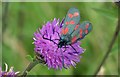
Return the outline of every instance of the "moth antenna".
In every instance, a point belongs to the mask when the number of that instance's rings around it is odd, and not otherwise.
[[[52,40],[51,41],[51,37],[50,39],[44,37],[45,33],[43,36],[42,34],[42,38],[53,42],[53,43],[57,45],[57,43]]]

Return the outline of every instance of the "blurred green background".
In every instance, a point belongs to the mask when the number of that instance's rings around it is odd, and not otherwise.
[[[13,2],[15,3],[8,3],[8,9],[6,18],[6,26],[2,26],[3,33],[2,34],[2,68],[5,69],[4,63],[6,63],[10,66],[14,66],[14,70],[17,71],[21,71],[21,72],[26,68],[29,63],[29,62],[26,58],[25,59],[26,55],[30,55],[34,58],[34,46],[32,43],[33,34],[39,27],[42,28],[42,25],[48,21],[50,21],[54,19],[55,18],[60,18],[61,21],[65,15],[69,8],[74,7],[78,8],[80,10],[81,18],[80,22],[87,20],[91,22],[93,26],[93,30],[92,31],[85,39],[81,40],[82,43],[81,48],[82,46],[86,50],[84,54],[82,54],[81,62],[77,64],[76,68],[72,67],[71,68],[66,70],[67,69],[58,70],[50,69],[48,70],[47,66],[42,65],[38,65],[32,69],[29,73],[29,75],[79,75],[93,75],[95,72],[98,66],[102,60],[107,50],[113,36],[115,29],[117,25],[118,15],[118,9],[116,5],[114,3],[110,2],[103,2],[99,3],[93,2],[74,2],[68,3],[62,2],[57,3],[53,2],[47,3],[38,3],[28,2],[24,3],[22,2],[17,3]],[[109,55],[100,72],[101,75],[117,75],[118,73],[118,40],[116,40],[111,52]],[[5,9],[5,5],[3,2],[3,12]]]

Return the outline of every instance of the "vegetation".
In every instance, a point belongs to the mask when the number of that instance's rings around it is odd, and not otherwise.
[[[50,69],[48,70],[47,66],[45,66],[41,64],[34,67],[28,74],[31,75],[82,75],[93,75],[97,70],[106,53],[109,48],[109,45],[114,35],[116,28],[118,20],[118,7],[114,4],[116,3],[108,2],[103,2],[99,3],[93,2],[84,2],[86,3],[80,2],[73,2],[75,3],[69,2],[71,3],[61,2],[57,3],[55,2],[47,3],[40,2],[42,3],[32,3],[28,2],[24,3],[23,2],[19,3],[3,3],[3,16],[5,13],[2,24],[3,24],[2,29],[2,67],[4,71],[4,63],[6,63],[10,66],[14,66],[15,71],[21,71],[22,73],[29,63],[28,59],[25,57],[28,55],[32,55],[30,56],[34,57],[34,45],[32,44],[33,40],[33,34],[38,28],[42,28],[42,25],[49,21],[53,20],[55,18],[60,18],[61,21],[65,15],[69,8],[74,7],[78,8],[80,11],[81,16],[81,20],[80,22],[87,20],[91,22],[93,26],[93,29],[89,35],[81,41],[81,48],[82,46],[86,50],[84,54],[82,54],[82,58],[80,63],[77,64],[76,68],[72,67],[71,68],[66,70],[67,69],[58,70]],[[104,63],[100,72],[100,74],[107,75],[117,75],[118,73],[118,40],[115,40],[115,42],[110,53],[106,59],[105,63]],[[7,10],[6,6],[8,6]]]

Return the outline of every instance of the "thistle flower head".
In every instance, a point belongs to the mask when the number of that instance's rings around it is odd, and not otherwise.
[[[68,69],[71,65],[74,66],[75,66],[77,62],[78,63],[80,60],[80,56],[81,58],[80,53],[81,55],[84,51],[84,49],[80,47],[80,42],[77,42],[71,45],[77,50],[77,54],[76,51],[69,45],[67,45],[67,48],[63,47],[59,48],[58,47],[59,40],[54,40],[56,39],[60,39],[60,35],[62,28],[63,21],[60,23],[59,19],[55,19],[51,22],[47,22],[44,26],[43,24],[42,29],[38,29],[34,34],[33,40],[35,41],[33,42],[35,46],[34,50],[38,57],[44,60],[46,65],[49,67],[47,68],[52,68],[56,69],[60,68],[61,70],[63,67],[63,66],[62,62],[64,58],[64,64]]]
[[[12,68],[11,66],[8,72],[8,66],[5,62],[5,67],[6,65],[5,70],[6,71],[2,71],[1,66],[0,69],[0,77],[16,77],[19,73],[20,72],[16,72],[13,70],[13,66]]]

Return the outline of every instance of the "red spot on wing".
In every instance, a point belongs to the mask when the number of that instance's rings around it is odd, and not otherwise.
[[[84,30],[80,29],[80,38],[82,38],[82,35],[83,31]]]
[[[61,34],[64,34],[64,27],[61,31]]]
[[[66,22],[66,25],[70,24],[68,23],[70,22]]]
[[[85,28],[88,29],[89,25],[90,24],[86,24]]]
[[[65,34],[67,34],[69,30],[68,29],[66,26],[65,30]]]
[[[72,39],[72,43],[74,43],[77,39],[77,37],[75,35]]]
[[[68,17],[72,18],[74,16],[70,13],[69,12]]]
[[[74,17],[79,16],[79,13],[77,12],[76,11],[73,15]]]
[[[88,34],[88,30],[86,28],[85,33],[86,34]]]
[[[82,35],[83,31],[84,30],[80,29],[80,35]]]
[[[78,29],[79,25],[76,25],[74,29],[74,30]]]
[[[76,23],[72,20],[68,23],[71,24],[72,24],[72,25]]]
[[[61,33],[65,35],[66,34],[67,34],[69,30],[68,30],[67,26],[65,29],[63,28]]]
[[[80,34],[80,38],[82,38],[82,34]]]

